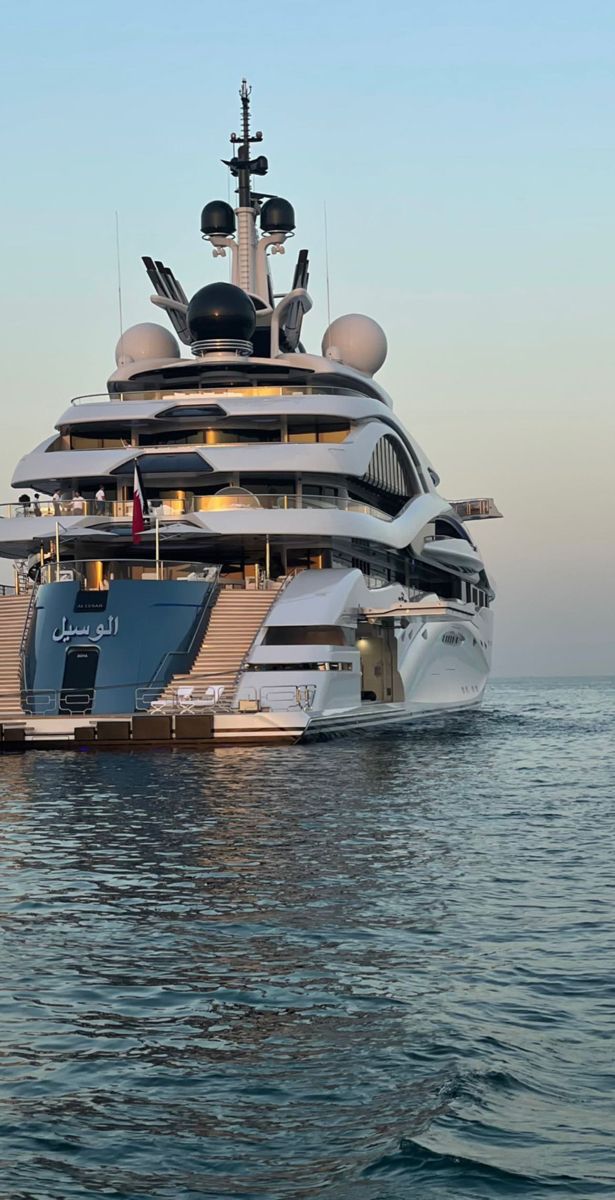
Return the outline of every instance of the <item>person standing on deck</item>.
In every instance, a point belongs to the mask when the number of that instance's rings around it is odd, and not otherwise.
[[[101,483],[95,495],[96,505],[96,515],[105,516],[105,492],[104,487]]]

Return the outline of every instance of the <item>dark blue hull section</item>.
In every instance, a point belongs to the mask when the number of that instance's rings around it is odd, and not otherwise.
[[[177,672],[188,670],[198,649],[203,619],[209,609],[213,585],[204,580],[113,580],[106,591],[85,591],[74,581],[46,584],[39,588],[26,657],[25,682],[29,695],[29,709],[34,712],[64,711],[78,689],[71,666],[78,656],[70,652],[88,649],[90,664],[95,650],[97,658],[93,678],[89,675],[82,710],[102,714],[133,712],[135,707],[135,689],[153,685],[162,686]],[[58,693],[52,701],[48,693]],[[88,705],[88,687],[92,691]]]

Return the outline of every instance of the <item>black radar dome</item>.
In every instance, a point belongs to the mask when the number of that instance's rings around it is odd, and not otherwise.
[[[206,204],[202,211],[201,218],[201,233],[206,236],[229,236],[235,232],[236,225],[234,212],[230,204],[221,200],[215,200]]]
[[[244,290],[226,282],[218,282],[202,287],[190,300],[187,312],[187,323],[193,340],[228,339],[249,341],[255,329],[256,323],[256,312],[253,302]]]
[[[280,232],[291,233],[295,228],[295,215],[293,207],[290,202],[280,197],[272,197],[263,204],[260,215],[260,221],[261,229],[266,232]]]

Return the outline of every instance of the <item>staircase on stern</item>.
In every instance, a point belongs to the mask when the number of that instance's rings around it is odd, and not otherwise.
[[[176,701],[178,689],[186,689],[187,703],[191,697],[203,699],[207,694],[207,689],[215,689],[215,694],[220,696],[220,706],[227,710],[231,707],[241,666],[273,602],[277,597],[279,589],[251,590],[223,587],[213,608],[202,643],[189,672],[173,676],[160,697],[160,703]],[[224,689],[222,694],[217,689]]]
[[[0,718],[24,716],[21,704],[21,656],[22,640],[31,600],[30,592],[22,595],[14,595],[0,596]]]

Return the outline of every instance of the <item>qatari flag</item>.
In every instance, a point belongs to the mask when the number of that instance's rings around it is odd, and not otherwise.
[[[144,488],[140,470],[137,462],[135,459],[134,470],[133,495],[132,526],[132,539],[133,543],[140,543],[141,539],[141,535],[145,528],[145,518],[149,513],[149,508]]]

